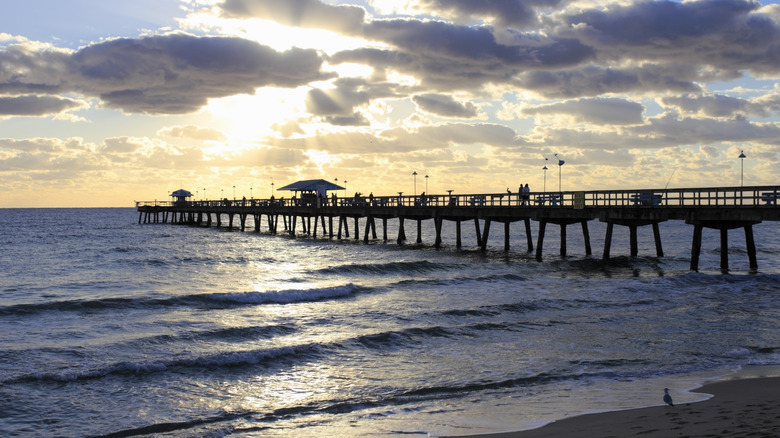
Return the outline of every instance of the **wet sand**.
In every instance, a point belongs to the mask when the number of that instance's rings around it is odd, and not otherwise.
[[[755,377],[717,382],[705,385],[694,392],[715,395],[707,401],[670,406],[661,406],[585,415],[564,419],[533,430],[495,434],[471,435],[470,438],[488,438],[595,437],[640,437],[644,438],[693,437],[780,437],[780,377]],[[659,404],[663,395],[663,388],[659,388]]]

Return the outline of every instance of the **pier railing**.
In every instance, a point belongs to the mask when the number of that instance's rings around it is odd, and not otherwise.
[[[221,200],[196,200],[183,202],[169,201],[136,201],[136,207],[154,206],[161,207],[270,207],[323,206],[350,207],[359,206],[382,207],[493,207],[498,208],[507,207],[572,208],[578,209],[592,207],[643,207],[652,208],[675,207],[777,207],[780,186],[752,186],[742,187],[651,189],[545,192],[516,193],[456,194],[451,192],[446,194],[420,195],[363,196],[341,197],[337,195],[326,198],[306,195],[288,198]]]

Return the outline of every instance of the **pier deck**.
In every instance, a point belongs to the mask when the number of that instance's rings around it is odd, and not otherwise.
[[[397,243],[406,242],[405,220],[417,221],[417,243],[421,244],[421,220],[434,220],[436,234],[434,246],[440,246],[443,220],[456,222],[456,246],[461,247],[461,222],[473,221],[478,244],[485,250],[492,222],[504,223],[505,249],[509,249],[509,227],[512,222],[524,222],[528,252],[534,251],[530,220],[539,222],[536,250],[536,259],[541,260],[546,224],[555,224],[561,227],[560,255],[566,257],[566,226],[581,223],[587,255],[591,254],[588,222],[595,219],[607,224],[603,258],[609,258],[614,225],[629,227],[631,256],[637,256],[637,227],[652,225],[657,256],[664,256],[658,223],[673,220],[683,221],[693,226],[690,268],[697,271],[703,228],[718,229],[721,237],[721,269],[728,270],[728,229],[744,228],[746,248],[752,270],[758,269],[752,227],[764,221],[780,221],[780,208],[777,202],[780,186],[586,191],[531,193],[525,197],[519,193],[455,194],[416,196],[329,197],[303,196],[299,198],[182,201],[172,202],[146,201],[136,202],[140,224],[157,222],[222,227],[222,217],[227,216],[228,227],[233,227],[236,217],[243,232],[248,215],[253,217],[255,231],[260,232],[265,215],[268,232],[277,234],[281,217],[285,232],[296,235],[300,223],[301,233],[315,237],[320,224],[323,236],[331,238],[349,237],[349,218],[354,220],[354,238],[359,240],[360,220],[364,223],[363,240],[377,239],[376,219],[383,220],[383,240],[387,241],[387,219],[399,220]],[[338,233],[334,227],[334,218],[338,218]]]

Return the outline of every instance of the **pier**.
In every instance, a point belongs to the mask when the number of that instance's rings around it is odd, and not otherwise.
[[[607,224],[602,258],[610,258],[613,230],[616,225],[629,228],[630,256],[638,256],[637,228],[645,226],[652,226],[657,257],[664,257],[659,223],[667,221],[683,221],[692,226],[690,270],[698,270],[703,230],[707,228],[720,232],[720,269],[728,271],[728,231],[740,228],[744,230],[746,250],[751,271],[758,267],[752,227],[764,221],[780,221],[780,210],[777,203],[780,186],[615,190],[521,193],[457,194],[404,196],[400,193],[394,196],[357,196],[340,198],[334,194],[329,197],[303,192],[300,197],[273,199],[208,200],[192,201],[180,199],[172,202],[144,201],[136,202],[139,223],[166,223],[239,228],[245,232],[248,217],[252,217],[254,232],[281,233],[319,237],[330,239],[350,238],[349,225],[353,222],[353,239],[361,240],[361,221],[363,241],[377,240],[377,219],[382,221],[382,241],[388,241],[388,220],[398,220],[396,243],[401,244],[408,241],[406,229],[408,223],[416,224],[416,244],[422,244],[422,221],[432,220],[435,231],[434,247],[441,246],[443,221],[454,222],[456,247],[462,246],[462,223],[472,221],[478,245],[485,251],[493,223],[503,224],[505,251],[510,249],[510,224],[522,221],[525,231],[527,252],[534,252],[537,260],[542,260],[547,224],[560,226],[560,256],[565,257],[567,253],[567,226],[580,224],[587,256],[592,254],[588,222],[596,219]],[[539,222],[535,248],[529,221]]]

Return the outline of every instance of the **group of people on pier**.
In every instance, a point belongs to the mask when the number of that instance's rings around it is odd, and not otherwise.
[[[521,183],[518,190],[518,202],[522,205],[530,204],[530,189],[527,183],[524,185]],[[510,196],[512,194],[511,190],[507,187],[507,192]]]

